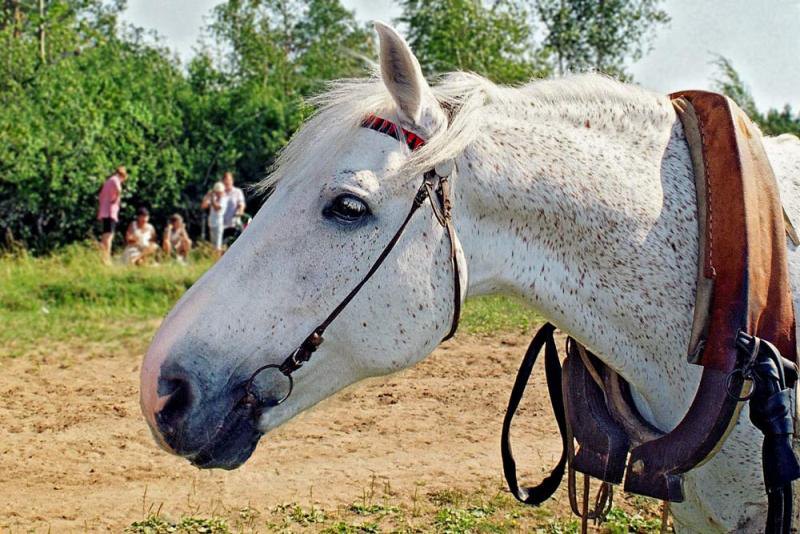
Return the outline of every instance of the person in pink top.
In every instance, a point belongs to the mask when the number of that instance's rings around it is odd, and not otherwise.
[[[125,166],[119,166],[113,174],[107,178],[99,193],[98,204],[99,202],[97,218],[101,223],[102,227],[102,231],[100,243],[101,252],[104,263],[110,264],[112,243],[115,229],[119,219],[122,185],[128,177]]]

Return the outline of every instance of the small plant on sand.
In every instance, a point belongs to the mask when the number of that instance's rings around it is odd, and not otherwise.
[[[306,525],[324,523],[327,518],[325,512],[318,508],[313,507],[306,509],[298,505],[294,505],[288,509],[287,517],[293,522],[302,525]]]
[[[563,521],[558,518],[550,523],[544,528],[537,529],[536,532],[540,534],[577,534],[580,529],[580,523],[576,520]]]
[[[644,518],[639,513],[629,514],[620,508],[614,507],[609,513],[607,519],[602,528],[603,532],[610,534],[626,534],[630,533],[643,534],[655,534],[661,531],[661,520],[658,518]]]
[[[225,520],[218,518],[208,518],[184,517],[178,523],[174,523],[158,515],[152,515],[142,521],[134,522],[124,531],[129,534],[229,534],[230,530]]]
[[[380,532],[380,530],[377,523],[351,524],[341,521],[340,521],[323,530],[323,534],[376,534]]]

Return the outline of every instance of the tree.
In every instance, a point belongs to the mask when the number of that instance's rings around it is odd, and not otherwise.
[[[760,112],[749,89],[729,59],[718,55],[712,63],[718,68],[718,77],[715,81],[715,88],[735,101],[762,130],[766,135],[779,135],[785,133],[789,133],[800,136],[800,113],[794,111],[790,105],[786,104],[782,110],[771,108],[765,113]]]
[[[626,80],[631,78],[626,72],[625,63],[630,60],[637,61],[649,50],[651,39],[657,26],[667,23],[670,19],[667,13],[659,8],[663,0],[531,0],[539,21],[548,31],[543,43],[545,51],[553,55],[558,74],[595,70]]]
[[[0,217],[0,225],[35,249],[45,250],[56,244],[82,239],[91,232],[96,208],[96,194],[104,178],[119,164],[127,164],[131,177],[125,188],[123,217],[129,217],[136,205],[147,204],[159,216],[177,204],[186,175],[181,150],[182,116],[174,98],[177,90],[185,83],[178,68],[160,51],[130,43],[116,42],[37,70],[33,79],[0,95]]]
[[[722,56],[716,56],[712,64],[716,66],[719,72],[718,77],[714,83],[716,90],[726,95],[733,100],[752,118],[759,118],[760,114],[750,91],[743,81],[730,60]]]
[[[340,0],[229,0],[215,8],[213,19],[208,31],[216,45],[227,52],[218,67],[222,72],[239,79],[257,79],[261,84],[277,86],[290,98],[319,89],[322,82],[335,78],[358,75],[364,72],[364,58],[373,56],[372,33],[358,24],[353,13],[342,6]]]
[[[487,77],[498,83],[522,83],[533,77],[547,74],[548,70],[535,46],[527,12],[519,0],[496,0],[488,7],[480,0],[402,0],[403,13],[398,22],[408,25],[408,42],[414,50],[424,72],[429,75],[457,70],[470,71]]]
[[[209,187],[209,181],[224,170],[234,169],[243,183],[251,183],[261,179],[277,153],[287,142],[309,111],[303,103],[303,97],[321,89],[325,82],[337,78],[357,76],[366,72],[365,58],[374,55],[372,33],[358,23],[353,13],[343,8],[339,0],[229,0],[215,8],[208,35],[217,48],[223,51],[221,61],[214,61],[210,50],[194,59],[189,68],[189,84],[204,91],[188,95],[196,101],[186,103],[189,122],[194,126],[186,130],[190,145],[202,148],[193,158],[192,168],[202,182],[199,187]]]
[[[209,34],[214,42],[191,61],[185,72],[168,50],[148,41],[142,29],[122,26],[117,19],[125,3],[120,0],[5,0],[0,3],[0,236],[11,235],[36,251],[47,251],[56,246],[89,237],[94,225],[97,192],[105,177],[119,164],[127,165],[130,177],[124,186],[121,222],[129,221],[137,205],[147,205],[158,228],[173,211],[183,212],[194,233],[202,221],[199,198],[224,170],[235,170],[239,184],[260,180],[279,149],[284,146],[307,112],[301,97],[320,88],[327,78],[357,75],[364,66],[359,56],[371,56],[372,37],[337,0],[230,0],[215,9]]]
[[[304,17],[299,20],[293,29],[296,72],[299,77],[300,92],[306,94],[320,90],[325,82],[333,79],[363,75],[365,71],[366,60],[371,59],[375,55],[372,30],[358,24],[352,12],[344,9],[339,0],[307,0]]]

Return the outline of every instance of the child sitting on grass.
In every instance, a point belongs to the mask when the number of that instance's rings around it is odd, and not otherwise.
[[[178,263],[185,263],[190,251],[192,247],[192,241],[189,237],[182,216],[176,213],[171,216],[167,226],[164,231],[162,247],[164,252],[168,257],[174,253]]]
[[[156,233],[154,228],[149,222],[149,213],[146,207],[140,207],[137,211],[137,218],[129,226],[126,233],[126,247],[123,253],[123,262],[128,264],[141,265],[150,257],[154,255],[158,249],[156,242]]]

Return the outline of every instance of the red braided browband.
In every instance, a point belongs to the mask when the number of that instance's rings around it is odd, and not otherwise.
[[[390,121],[377,116],[371,113],[362,121],[361,126],[393,137],[399,140],[398,131],[402,132],[406,144],[412,152],[425,144],[425,140],[414,133],[402,128]]]

